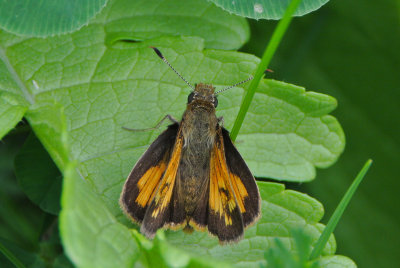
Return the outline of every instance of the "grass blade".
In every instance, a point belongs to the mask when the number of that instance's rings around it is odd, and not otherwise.
[[[257,87],[275,52],[292,19],[292,16],[296,10],[301,0],[292,0],[287,8],[283,17],[280,21],[275,30],[262,57],[260,64],[258,66],[253,80],[252,80],[241,105],[238,115],[236,119],[233,127],[230,134],[232,141],[236,141],[235,140],[241,127],[246,114],[254,96]]]
[[[0,244],[0,252],[4,254],[4,255],[11,263],[15,265],[15,267],[20,268],[25,268],[24,264],[9,250],[1,243]]]
[[[344,212],[351,199],[365,175],[369,169],[372,163],[370,158],[365,164],[347,191],[337,207],[334,212],[325,228],[317,242],[311,254],[309,259],[312,260],[320,256],[322,251],[326,244],[330,236],[333,232],[337,224]]]

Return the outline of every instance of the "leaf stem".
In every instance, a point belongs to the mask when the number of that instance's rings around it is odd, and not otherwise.
[[[320,237],[316,243],[314,248],[309,258],[311,260],[315,259],[321,255],[322,251],[326,244],[330,236],[333,232],[337,224],[344,212],[351,199],[365,175],[369,169],[372,163],[370,158],[364,165],[360,172],[358,174],[338,205],[325,228],[324,229]]]
[[[262,57],[261,61],[258,66],[255,73],[254,78],[251,82],[249,87],[243,100],[237,117],[235,121],[234,125],[230,134],[232,141],[236,140],[237,136],[253,98],[260,81],[263,77],[264,73],[268,66],[276,50],[292,19],[292,16],[296,10],[301,0],[292,0],[287,8],[283,17],[278,24],[274,32]]]

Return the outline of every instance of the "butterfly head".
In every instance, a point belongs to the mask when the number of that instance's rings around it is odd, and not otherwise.
[[[195,85],[195,87],[194,91],[189,94],[188,99],[188,104],[195,104],[195,103],[201,106],[211,106],[211,105],[215,108],[217,107],[218,103],[218,101],[214,93],[215,89],[211,84],[206,84],[200,83]]]

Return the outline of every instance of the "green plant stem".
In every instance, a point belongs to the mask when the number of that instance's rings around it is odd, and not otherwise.
[[[315,246],[309,258],[311,260],[315,259],[321,255],[322,251],[326,244],[330,236],[333,232],[337,224],[344,212],[351,199],[365,175],[369,169],[372,163],[370,158],[364,165],[360,172],[358,174],[338,205],[325,228],[322,233]]]
[[[4,254],[4,255],[15,267],[20,268],[25,268],[25,267],[21,261],[10,251],[2,244],[0,242],[0,252]]]
[[[232,141],[236,140],[237,136],[253,98],[260,81],[263,77],[264,73],[268,66],[276,50],[292,19],[292,16],[296,10],[301,1],[302,0],[292,0],[287,8],[283,17],[278,24],[274,32],[262,57],[261,61],[258,66],[255,73],[254,78],[250,84],[242,103],[237,117],[235,121],[234,125],[230,134]]]

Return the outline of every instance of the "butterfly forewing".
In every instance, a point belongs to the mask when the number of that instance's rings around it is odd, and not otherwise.
[[[145,234],[149,237],[153,237],[158,229],[171,224],[171,213],[174,202],[170,202],[173,200],[173,196],[177,174],[181,157],[181,152],[183,144],[183,139],[180,131],[178,131],[172,153],[167,166],[161,180],[151,201],[145,213],[141,228],[141,232]]]
[[[136,223],[142,223],[147,209],[154,198],[160,183],[171,157],[173,150],[179,126],[178,124],[173,124],[168,127],[150,146],[136,164],[132,170],[126,181],[121,194],[120,201],[121,206],[127,215],[129,215]]]

